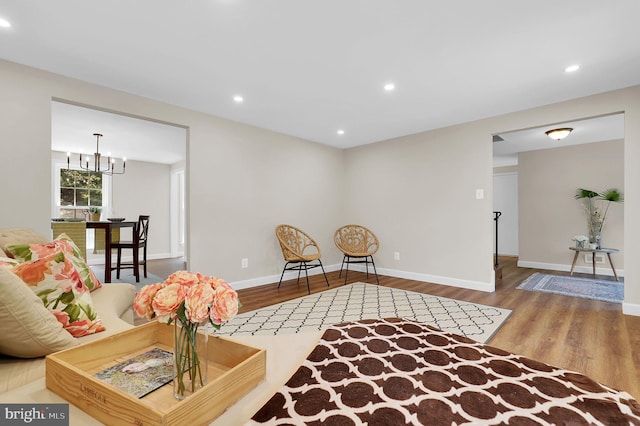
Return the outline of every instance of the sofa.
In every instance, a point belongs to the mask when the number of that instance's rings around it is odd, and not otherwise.
[[[101,322],[101,327],[105,330],[74,338],[46,307],[41,299],[6,265],[0,267],[0,322],[3,326],[3,332],[0,338],[0,401],[3,401],[3,394],[29,383],[43,378],[45,374],[45,355],[96,340],[133,327],[134,318],[132,305],[136,290],[135,285],[123,283],[113,283],[103,284],[90,292],[92,306]],[[46,244],[51,240],[29,228],[0,229],[0,266],[3,259],[8,262],[11,258],[11,253],[6,252],[7,248],[16,245]]]

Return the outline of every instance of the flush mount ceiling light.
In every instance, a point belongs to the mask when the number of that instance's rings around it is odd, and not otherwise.
[[[7,20],[3,18],[0,18],[0,27],[5,28],[10,28],[11,26],[10,22]]]
[[[233,98],[233,100],[237,103],[241,103],[245,100],[244,99],[243,97],[239,95],[235,95]]]
[[[395,84],[393,83],[388,83],[384,85],[384,90],[387,91],[393,91],[395,88]]]
[[[554,129],[546,131],[545,134],[549,136],[551,138],[558,141],[567,137],[573,130],[573,128],[556,128],[558,129]]]
[[[570,73],[577,71],[580,67],[579,65],[575,64],[576,65],[567,66],[569,67],[565,68],[565,72]]]
[[[346,132],[342,129],[338,129],[340,130],[337,130],[337,133],[338,135],[342,135]]]

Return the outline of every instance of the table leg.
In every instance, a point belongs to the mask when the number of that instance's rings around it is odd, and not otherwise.
[[[596,273],[596,251],[592,252],[592,268],[593,274],[595,277]]]
[[[570,276],[572,276],[575,265],[580,252],[578,251],[580,250],[576,250],[576,252],[574,256],[570,271]]]
[[[112,230],[110,226],[105,228],[105,276],[104,283],[111,283],[111,266],[112,258],[111,260],[112,252],[111,246],[112,238]]]
[[[618,278],[616,271],[614,267],[614,265],[611,258],[611,254],[609,253],[607,253],[608,259],[616,281],[619,281]]]

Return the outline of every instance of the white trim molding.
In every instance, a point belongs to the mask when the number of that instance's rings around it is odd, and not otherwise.
[[[378,268],[377,271],[382,275],[414,280],[431,283],[487,292],[491,292],[495,291],[495,284],[464,280],[453,278],[437,276],[428,274],[416,273],[384,268]],[[240,281],[235,281],[231,283],[232,287],[236,290],[244,289],[279,282],[281,274]],[[340,264],[323,266],[326,272],[335,271],[340,270]],[[294,279],[298,276],[296,272],[289,272],[284,275],[283,281]],[[315,268],[309,271],[309,275],[316,275],[322,273],[321,268]],[[350,269],[365,272],[365,266],[358,265]],[[368,273],[373,274],[372,268],[370,268]]]
[[[627,315],[636,316],[640,316],[640,305],[636,304],[626,303],[623,302],[622,306],[623,310],[623,314]]]
[[[495,284],[482,282],[465,280],[428,274],[408,272],[384,268],[379,268],[378,271],[383,275],[431,283],[435,284],[439,284],[468,289],[489,292],[495,292]]]

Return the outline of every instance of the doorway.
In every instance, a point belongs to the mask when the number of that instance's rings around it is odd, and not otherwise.
[[[184,177],[187,161],[187,127],[101,109],[91,106],[81,105],[65,100],[53,99],[51,103],[52,119],[52,168],[54,175],[52,179],[52,218],[57,218],[64,203],[60,196],[60,189],[56,183],[56,172],[79,163],[78,154],[93,154],[96,147],[95,133],[103,134],[99,147],[101,154],[109,153],[120,161],[126,157],[126,173],[112,176],[105,175],[106,186],[102,190],[101,220],[117,217],[135,220],[142,214],[150,216],[149,259],[167,258],[183,253],[187,242],[183,223],[188,202],[183,179],[181,192],[173,192],[171,183],[174,171],[180,171]],[[88,248],[87,261],[92,264],[104,263],[104,257]],[[182,221],[172,221],[172,208],[174,204],[182,206]],[[93,236],[89,230],[87,241],[91,243]],[[173,250],[176,245],[183,250]],[[178,245],[174,238],[181,238]],[[182,197],[174,202],[174,197]],[[69,152],[71,160],[67,162]]]
[[[600,192],[613,187],[624,191],[624,113],[618,113],[533,128],[506,132],[494,136],[494,176],[504,173],[518,173],[517,207],[518,225],[518,266],[557,271],[569,271],[573,255],[569,249],[575,236],[587,232],[587,220],[582,203],[575,199],[577,188],[589,188]],[[619,205],[609,210],[606,227],[606,246],[622,249],[624,245],[624,209]],[[569,136],[559,141],[549,138],[544,132],[555,127],[566,127],[574,129]],[[575,272],[591,273],[592,264],[584,259],[579,259]],[[596,264],[598,274],[613,275],[607,264]],[[624,257],[622,250],[617,257],[617,264],[623,271]]]

